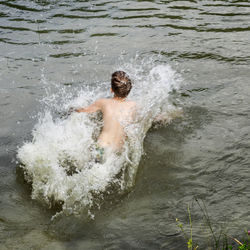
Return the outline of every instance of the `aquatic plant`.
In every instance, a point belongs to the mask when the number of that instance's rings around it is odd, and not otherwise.
[[[188,205],[188,209],[187,207],[188,211],[189,219],[190,232],[189,236],[188,236],[183,227],[183,224],[178,220],[180,219],[176,218],[177,225],[180,229],[184,236],[184,237],[187,241],[187,246],[189,250],[194,250],[192,249],[196,250],[198,247],[198,245],[193,242],[193,237],[192,222],[190,208],[189,203]]]
[[[221,227],[218,236],[214,230],[215,226],[218,227],[218,225],[212,225],[212,222],[208,213],[207,208],[203,200],[202,201],[202,206],[198,199],[195,199],[199,207],[202,212],[205,223],[206,228],[209,232],[212,239],[211,244],[212,249],[219,250],[230,250],[234,249],[243,250],[250,250],[250,230],[245,230],[245,231],[247,238],[243,242],[234,237],[231,236],[226,233],[226,230]],[[178,227],[183,235],[186,241],[188,250],[197,250],[200,244],[194,242],[193,239],[193,225],[191,217],[190,207],[189,203],[187,209],[188,210],[189,224],[189,234],[185,231],[184,226],[177,217],[176,222]],[[234,247],[232,246],[232,242],[236,242],[234,243],[238,244]],[[229,240],[230,238],[230,242],[229,244]]]

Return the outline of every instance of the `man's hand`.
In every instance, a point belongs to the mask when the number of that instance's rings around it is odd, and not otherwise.
[[[69,111],[68,109],[68,114],[70,114],[74,112],[75,110],[76,112],[76,109],[72,107],[70,107]]]
[[[85,112],[85,109],[83,108],[77,108],[79,109],[75,109],[74,111],[80,113],[81,112]]]

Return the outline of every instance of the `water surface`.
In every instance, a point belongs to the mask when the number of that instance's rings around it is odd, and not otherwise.
[[[0,205],[1,213],[0,217],[1,245],[3,249],[26,249],[30,248],[49,249],[184,249],[185,243],[175,223],[176,216],[188,226],[187,204],[191,205],[195,239],[200,242],[201,248],[208,245],[206,231],[202,225],[202,213],[194,199],[196,197],[204,200],[212,220],[218,230],[222,224],[232,236],[241,237],[244,229],[249,227],[250,216],[249,209],[249,161],[248,153],[250,146],[249,120],[250,90],[249,84],[250,46],[250,5],[248,1],[104,1],[6,1],[0,1],[0,103],[1,107],[0,134],[0,159],[1,171],[0,186],[1,196]],[[31,132],[38,119],[38,114],[47,108],[42,99],[49,96],[53,104],[53,94],[58,94],[58,86],[67,87],[72,95],[84,85],[96,85],[100,82],[108,82],[113,71],[128,64],[138,66],[145,70],[148,61],[153,58],[155,65],[170,65],[183,79],[180,89],[172,95],[172,102],[183,109],[183,117],[177,119],[167,126],[150,129],[144,141],[144,154],[140,162],[135,184],[131,191],[118,199],[114,198],[97,213],[94,220],[81,222],[70,217],[63,220],[50,221],[55,211],[31,198],[31,192],[16,164],[17,147],[32,139]]]

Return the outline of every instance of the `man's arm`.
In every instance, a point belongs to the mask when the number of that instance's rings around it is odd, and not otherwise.
[[[153,125],[155,123],[166,124],[170,122],[174,119],[178,117],[181,117],[183,114],[183,110],[181,109],[176,108],[176,109],[169,110],[162,113],[156,116],[153,121]]]
[[[102,109],[103,101],[104,100],[100,99],[98,100],[89,106],[88,107],[76,109],[75,111],[79,113],[81,112],[92,113],[96,112]]]

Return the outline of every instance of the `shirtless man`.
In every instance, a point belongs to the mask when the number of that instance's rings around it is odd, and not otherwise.
[[[113,98],[100,99],[96,101],[88,107],[76,109],[76,112],[80,112],[93,113],[99,111],[101,111],[103,115],[103,127],[100,135],[98,139],[98,143],[100,147],[105,148],[111,148],[115,152],[121,152],[126,136],[124,129],[125,126],[133,121],[135,113],[136,107],[135,102],[126,100],[126,96],[127,97],[132,87],[131,81],[126,73],[122,71],[117,71],[112,74],[111,85],[111,92],[114,93]]]

